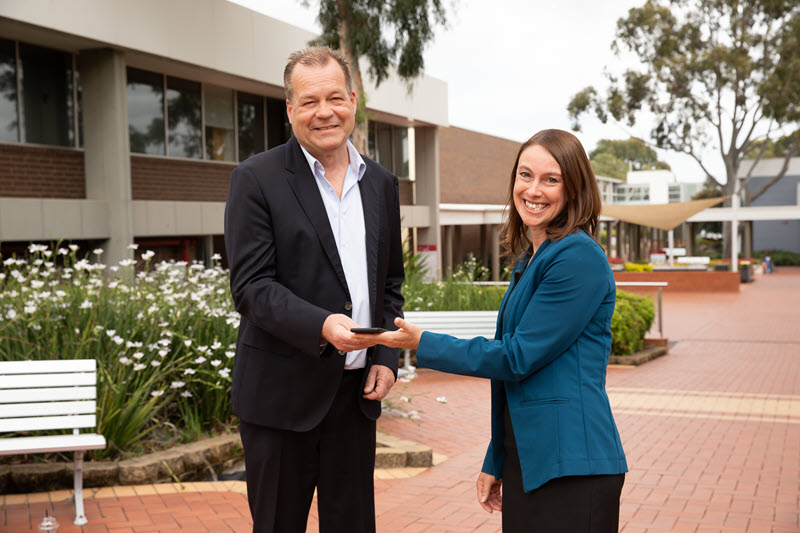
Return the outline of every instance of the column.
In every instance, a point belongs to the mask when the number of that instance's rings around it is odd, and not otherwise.
[[[489,229],[491,254],[491,263],[492,281],[500,281],[500,225],[489,225]]]
[[[103,244],[104,251],[103,261],[110,265],[132,256],[127,246],[133,242],[133,224],[126,82],[126,67],[123,55],[119,52],[105,49],[83,50],[79,57],[79,67],[82,91],[82,110],[84,137],[84,155],[86,190],[87,198],[107,201],[109,217],[109,237]]]
[[[429,222],[427,227],[417,227],[417,253],[425,255],[423,260],[429,279],[440,279],[442,274],[441,241],[439,219],[439,156],[438,131],[436,127],[414,127],[414,142],[416,205],[422,205],[428,207],[429,213]]]

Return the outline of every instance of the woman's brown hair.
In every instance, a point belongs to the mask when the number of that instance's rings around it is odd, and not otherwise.
[[[507,211],[507,219],[502,230],[501,243],[504,249],[504,256],[517,256],[531,244],[528,230],[514,205],[514,189],[520,156],[528,148],[535,145],[541,146],[549,152],[559,165],[564,184],[565,206],[546,229],[548,240],[557,241],[581,229],[594,238],[601,207],[601,198],[597,181],[585,151],[579,140],[571,133],[556,129],[547,129],[539,132],[523,143],[519,150],[511,174],[506,207]]]

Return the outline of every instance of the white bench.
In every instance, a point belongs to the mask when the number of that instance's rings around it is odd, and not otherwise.
[[[498,311],[409,311],[404,313],[406,320],[420,327],[426,331],[445,334],[464,339],[469,339],[479,336],[483,336],[490,339],[494,339]],[[411,372],[410,357],[410,350],[404,350],[404,371]]]
[[[0,362],[0,434],[71,429],[73,434],[20,436],[0,436],[0,455],[74,451],[74,496],[76,515],[74,525],[85,525],[87,521],[84,511],[82,492],[83,476],[83,451],[106,448],[106,440],[102,435],[95,433],[80,433],[79,428],[96,428],[96,361],[92,359],[82,360],[60,360]]]

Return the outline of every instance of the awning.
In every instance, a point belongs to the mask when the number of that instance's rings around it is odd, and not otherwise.
[[[638,225],[656,228],[668,231],[674,229],[693,215],[722,202],[729,197],[722,197],[665,204],[629,205],[606,204],[602,206],[601,214],[608,217]]]

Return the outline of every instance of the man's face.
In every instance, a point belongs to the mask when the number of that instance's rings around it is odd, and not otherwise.
[[[335,60],[331,59],[324,67],[307,66],[300,64],[296,65],[291,75],[292,85],[292,98],[286,101],[288,115],[294,135],[303,147],[317,159],[332,155],[342,148],[354,129],[355,122],[356,102],[355,92],[347,92],[344,74],[340,66]]]

